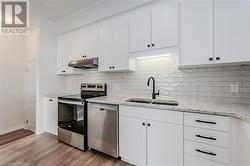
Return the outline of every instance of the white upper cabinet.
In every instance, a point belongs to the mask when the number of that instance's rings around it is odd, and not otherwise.
[[[57,74],[80,74],[84,71],[83,70],[75,69],[68,67],[69,62],[73,60],[78,60],[84,58],[86,58],[99,57],[98,46],[99,48],[98,25],[96,24],[93,25],[89,26],[75,31],[63,34],[58,36],[57,43]]]
[[[239,62],[250,61],[250,1],[246,0],[214,0],[214,39],[215,63],[224,63]]]
[[[98,25],[96,24],[94,24],[78,30],[74,32],[75,34],[75,39],[74,43],[75,51],[74,59],[79,60],[77,59],[85,58],[89,58],[98,57],[98,49],[99,45],[98,36]]]
[[[113,25],[114,29],[113,30],[113,65],[115,68],[115,70],[119,71],[134,70],[134,59],[130,58],[128,52],[128,17],[124,16],[122,17],[118,17],[113,20]]]
[[[112,60],[113,62],[113,34],[112,30],[113,30],[112,26],[112,22],[109,20],[110,21],[106,21],[102,23],[101,22],[100,29],[100,50],[100,55],[101,55],[99,59],[99,71],[110,71],[112,68],[113,64]]]
[[[181,35],[180,52],[181,56],[180,57],[180,65],[192,65],[213,64],[213,0],[199,1],[201,0],[183,0],[181,3],[181,32],[180,37]]]
[[[250,2],[243,0],[201,0],[203,1],[195,0],[181,0],[181,39],[180,62],[180,66],[212,64],[225,63],[246,62],[250,61]]]
[[[100,56],[99,63],[99,71],[125,71],[134,70],[134,60],[131,58],[129,58],[128,49],[128,18],[125,16],[120,16],[104,21],[100,24],[100,47],[99,51]]]
[[[178,33],[178,1],[164,0],[166,1],[160,1],[150,6],[145,7],[137,10],[133,12],[129,15],[129,52],[137,52],[150,50],[155,49],[177,46]]]
[[[168,0],[164,0],[163,2],[157,3],[153,6],[152,13],[152,42],[151,47],[155,49],[169,47],[173,47],[177,46],[178,40],[177,41],[178,31],[178,3],[175,1]]]
[[[135,12],[129,16],[129,52],[135,52],[149,50],[151,46],[151,11],[147,10],[141,10]]]
[[[68,63],[73,59],[69,58],[73,55],[74,50],[73,45],[75,44],[71,44],[74,42],[74,36],[71,34],[66,34],[59,36],[57,39],[57,74],[70,74],[74,73],[74,72],[73,68],[68,67]]]

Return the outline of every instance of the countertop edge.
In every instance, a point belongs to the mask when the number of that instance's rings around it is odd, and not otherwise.
[[[157,109],[173,111],[186,112],[191,113],[195,113],[206,114],[213,115],[224,116],[236,118],[241,120],[245,121],[250,124],[250,119],[247,118],[239,114],[227,112],[218,112],[214,111],[202,110],[186,108],[177,108],[173,106],[161,106],[157,105],[147,104],[130,103],[125,101],[123,102],[110,101],[104,100],[92,99],[88,99],[86,100],[90,103],[93,103],[107,104],[116,105],[128,106],[137,107],[142,107],[146,108]]]

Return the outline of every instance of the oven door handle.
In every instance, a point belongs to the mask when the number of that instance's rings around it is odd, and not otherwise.
[[[68,104],[79,105],[85,105],[85,102],[83,101],[84,102],[78,101],[79,102],[75,101],[71,101],[63,100],[59,100],[58,102],[60,105],[60,103],[64,104]]]

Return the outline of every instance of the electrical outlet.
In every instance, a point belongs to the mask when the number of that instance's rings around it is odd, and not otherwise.
[[[239,91],[239,89],[238,84],[231,84],[231,93],[238,93]]]

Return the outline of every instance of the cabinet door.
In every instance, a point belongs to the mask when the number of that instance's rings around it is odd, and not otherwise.
[[[128,45],[128,17],[124,16],[122,16],[114,18],[113,23],[113,62],[114,70],[128,70],[129,68],[129,64]]]
[[[151,49],[151,12],[152,11],[144,9],[146,10],[140,10],[133,13],[129,16],[129,52],[136,52],[143,51]]]
[[[146,128],[147,127],[142,124],[146,122],[146,120],[129,117],[123,116],[119,116],[119,143],[120,157],[123,159],[127,160],[127,161],[137,165],[146,165]]]
[[[56,98],[45,98],[44,105],[45,115],[44,120],[45,128],[46,132],[48,132],[52,134],[57,135],[58,121],[58,102]]]
[[[250,124],[244,121],[240,120],[239,121],[239,166],[249,166],[250,164]]]
[[[184,157],[184,166],[226,166],[226,165],[219,163],[209,160],[197,157],[196,157],[192,155],[185,154]]]
[[[87,58],[98,57],[98,50],[99,46],[98,37],[98,24],[93,24],[95,25],[88,26],[80,29],[73,32],[74,36],[74,42],[73,40],[74,46],[74,55],[72,55],[72,59],[78,60],[83,58]]]
[[[88,58],[99,57],[99,53],[98,51],[99,45],[98,24],[94,24],[94,25],[89,26],[85,28],[83,28],[83,35],[81,36],[83,40],[83,44],[82,46],[86,57],[84,58]]]
[[[73,69],[68,67],[68,63],[72,60],[71,57],[72,56],[74,55],[74,38],[73,34],[69,33],[71,34],[65,34],[58,37],[57,42],[57,74],[68,74],[73,73]]]
[[[100,25],[100,45],[99,56],[100,54],[99,61],[99,71],[109,71],[112,69],[113,65],[113,42],[112,21],[110,20],[109,20],[102,22]]]
[[[73,39],[69,41],[71,42],[70,44],[72,45],[70,45],[72,50],[71,54],[68,56],[70,56],[70,60],[77,60],[82,59],[85,54],[86,54],[83,47],[84,47],[84,37],[83,39],[84,33],[83,35],[84,30],[82,29],[81,29],[71,32],[70,33]]]
[[[221,0],[219,1],[214,1],[214,37],[215,61],[217,63],[222,63],[239,62],[250,61],[250,2],[246,0]]]
[[[181,3],[181,37],[180,64],[181,66],[190,65],[213,64],[213,57],[213,0],[183,0]]]
[[[167,123],[152,121],[148,121],[147,124],[148,124],[147,131],[147,165],[153,166],[154,165],[175,166],[179,166],[183,165],[183,127],[182,125],[178,125]]]
[[[178,26],[178,1],[161,1],[160,3],[156,3],[156,4],[157,5],[153,6],[152,15],[152,48],[160,48],[177,46]]]

